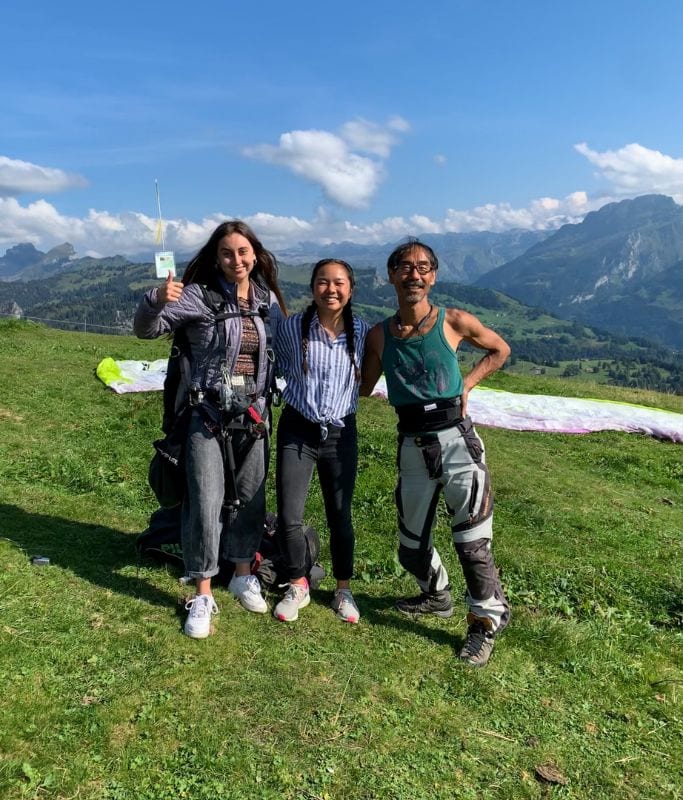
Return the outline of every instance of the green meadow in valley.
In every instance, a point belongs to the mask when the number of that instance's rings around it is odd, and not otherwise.
[[[93,800],[342,800],[451,800],[455,798],[683,798],[683,575],[683,447],[621,432],[576,436],[482,429],[496,496],[495,551],[513,606],[513,621],[499,640],[488,667],[478,672],[456,661],[464,632],[464,606],[450,619],[410,620],[392,609],[395,598],[415,592],[415,585],[397,564],[394,507],[395,420],[390,407],[377,397],[360,402],[360,464],[354,509],[357,537],[355,594],[363,618],[358,626],[342,625],[328,607],[334,583],[328,576],[295,625],[244,612],[223,586],[216,589],[215,635],[201,642],[181,635],[183,594],[178,570],[136,558],[135,539],[155,507],[145,476],[161,416],[161,393],[114,395],[93,374],[102,357],[149,359],[166,356],[169,342],[60,332],[25,322],[0,322],[2,388],[0,394],[0,554],[0,796],[5,799],[38,798]],[[557,378],[499,375],[489,385],[514,391],[582,395],[587,385]],[[589,394],[683,411],[683,397],[592,385]],[[463,589],[444,514],[435,534],[458,597]],[[323,565],[330,570],[321,498],[316,489],[310,497],[306,520],[323,534]],[[31,556],[49,556],[50,566],[33,566]]]

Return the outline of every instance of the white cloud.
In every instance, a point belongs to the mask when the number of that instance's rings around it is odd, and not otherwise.
[[[548,230],[556,228],[563,224],[580,221],[587,212],[604,204],[605,200],[591,202],[585,192],[575,192],[562,199],[545,197],[534,200],[526,207],[516,208],[507,203],[487,204],[464,211],[448,209],[444,222],[444,231],[456,232],[475,231],[487,231],[500,232],[516,228],[536,230]]]
[[[671,157],[656,150],[652,150],[637,143],[628,144],[618,150],[594,151],[584,142],[575,145],[575,149],[599,169],[597,176],[609,182],[612,190],[618,197],[635,196],[650,193],[663,193],[671,196],[678,202],[683,202],[683,159]]]
[[[82,176],[71,174],[55,168],[45,167],[20,160],[11,159],[5,156],[0,156],[0,197],[11,197],[27,193],[45,193],[56,192],[75,187],[82,187],[88,184]]]
[[[438,233],[442,232],[442,226],[438,223],[423,215],[416,214],[410,217],[410,222],[413,227],[423,233]]]
[[[354,223],[322,206],[308,219],[292,216],[277,216],[265,211],[241,218],[251,224],[267,246],[276,251],[294,246],[304,240],[325,243],[348,241],[359,243],[386,243],[406,236],[433,233],[487,231],[500,232],[511,229],[552,230],[567,222],[579,222],[588,212],[621,197],[659,190],[683,203],[683,159],[674,159],[638,145],[628,145],[618,150],[599,153],[580,143],[575,149],[595,164],[613,188],[599,197],[589,197],[585,191],[575,191],[562,198],[540,197],[519,208],[507,203],[489,203],[469,209],[449,209],[433,219],[417,211],[403,216],[393,216],[365,223]],[[44,199],[22,206],[14,196],[0,196],[0,249],[28,241],[43,251],[68,240],[79,254],[124,255],[151,254],[159,247],[155,240],[157,219],[136,211],[116,214],[92,208],[84,217],[66,216]],[[344,129],[347,139],[325,131],[297,131],[283,134],[277,146],[261,145],[259,157],[285,164],[296,173],[320,184],[328,195],[352,207],[370,199],[382,175],[381,158],[365,158],[350,148],[372,150],[378,153],[389,139],[382,138],[382,131],[404,129],[403,121],[390,121],[384,128],[359,120]],[[196,251],[221,221],[235,217],[235,209],[231,213],[217,212],[198,221],[180,218],[165,221],[165,247],[184,254]],[[57,176],[47,184],[53,189],[74,185],[73,178],[58,170],[34,167],[43,174]],[[0,165],[9,169],[23,163],[0,157]],[[24,181],[22,191],[28,191],[29,181]],[[19,182],[15,176],[13,187],[17,191]]]
[[[260,145],[245,149],[244,154],[271,163],[283,165],[299,176],[319,185],[330,200],[343,206],[354,208],[366,207],[375,193],[383,175],[382,163],[351,152],[342,138],[328,132],[309,130],[281,134],[278,146]]]
[[[433,158],[434,162],[439,166],[444,166],[447,162],[447,158],[445,155],[441,154],[436,154]]]
[[[442,219],[433,219],[425,215],[393,216],[365,224],[358,224],[332,216],[326,209],[319,209],[310,220],[292,216],[278,216],[264,212],[243,216],[269,248],[276,250],[288,248],[303,240],[325,243],[348,241],[359,243],[384,243],[409,235],[452,232],[491,231],[501,232],[513,228],[545,230],[555,228],[566,222],[577,222],[588,212],[605,202],[591,202],[584,192],[576,192],[561,200],[547,197],[535,200],[526,207],[514,208],[508,204],[489,204],[469,210],[448,209]],[[42,199],[23,207],[15,198],[0,198],[0,246],[6,248],[21,242],[30,242],[43,251],[68,240],[80,254],[102,255],[151,253],[160,246],[155,241],[157,219],[138,212],[116,214],[92,209],[82,218],[62,215],[53,205]],[[164,225],[164,245],[180,254],[194,252],[205,242],[218,224],[235,214],[216,213],[197,221],[183,219],[165,220]]]
[[[410,131],[411,127],[409,122],[403,118],[399,116],[394,116],[389,119],[387,123],[387,127],[398,132],[404,133]]]
[[[295,174],[321,187],[326,197],[335,203],[348,208],[362,208],[367,206],[377,190],[385,174],[384,164],[398,140],[397,134],[409,129],[408,123],[400,117],[392,117],[385,126],[362,119],[346,122],[337,134],[321,130],[297,130],[281,134],[277,145],[261,144],[245,148],[242,153],[248,157],[287,167]]]
[[[341,136],[351,148],[370,153],[384,159],[388,159],[392,148],[397,142],[397,137],[394,131],[401,132],[399,128],[390,125],[384,126],[361,119],[344,123],[340,130]]]
[[[0,198],[0,247],[5,249],[19,243],[31,242],[42,251],[68,241],[81,255],[86,253],[97,256],[150,254],[155,250],[160,248],[156,240],[157,219],[138,212],[117,214],[91,209],[84,218],[64,216],[48,201],[42,200],[23,206],[14,198]],[[293,217],[279,217],[265,213],[241,217],[254,228],[271,249],[283,248],[303,239],[315,237],[313,223]],[[182,219],[164,221],[165,246],[180,253],[188,253],[199,249],[220,222],[235,216],[221,213],[205,218],[198,222]]]
[[[314,226],[311,222],[295,217],[277,216],[263,211],[252,215],[243,215],[239,217],[253,228],[259,237],[269,249],[277,250],[290,246],[294,243],[314,236]],[[217,214],[203,219],[199,224],[188,220],[171,220],[164,223],[165,245],[179,252],[189,253],[198,250],[206,241],[217,226],[226,220],[235,218],[235,214]],[[157,221],[149,219],[148,224],[148,233],[132,252],[143,252],[154,247],[150,231],[156,228]]]

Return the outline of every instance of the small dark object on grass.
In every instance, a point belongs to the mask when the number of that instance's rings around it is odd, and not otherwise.
[[[566,777],[553,762],[549,762],[535,767],[535,771],[536,777],[545,782],[555,784],[566,785],[568,781]]]
[[[38,555],[31,558],[31,563],[36,566],[46,566],[50,564],[50,559],[47,557]]]

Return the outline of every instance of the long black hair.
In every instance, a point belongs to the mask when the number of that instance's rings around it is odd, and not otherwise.
[[[355,347],[355,332],[351,297],[341,311],[344,324],[344,331],[346,335],[347,352],[354,368],[354,373],[356,381],[360,380],[361,373],[356,360]],[[307,358],[309,343],[310,325],[317,308],[316,304],[313,300],[303,313],[301,324],[302,342],[302,366],[304,374],[308,376],[308,363]],[[355,285],[355,277],[352,267],[345,261],[333,258],[327,258],[317,262],[313,268],[309,285],[313,289],[317,273],[325,266],[329,264],[338,264],[347,271],[352,291]]]
[[[278,266],[275,256],[263,246],[249,225],[240,220],[231,220],[222,223],[215,229],[205,244],[188,264],[182,278],[183,284],[196,283],[211,285],[216,283],[216,268],[218,244],[223,237],[237,233],[245,237],[250,243],[255,253],[256,263],[250,277],[256,281],[260,282],[273,291],[284,314],[287,314],[286,305],[277,281]]]

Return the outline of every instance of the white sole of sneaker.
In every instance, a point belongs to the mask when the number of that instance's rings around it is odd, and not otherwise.
[[[299,610],[308,606],[310,602],[310,594],[300,603],[296,611],[295,615],[291,617],[287,617],[281,614],[278,614],[274,609],[273,616],[280,621],[285,622],[295,622],[298,618],[298,612]]]
[[[454,614],[453,608],[446,610],[441,610],[425,612],[419,612],[405,610],[395,605],[394,608],[402,614],[411,617],[434,616],[445,619],[450,617]]]
[[[238,598],[240,605],[246,610],[252,613],[262,614],[268,612],[268,606],[266,605],[263,607],[256,608],[248,605],[243,602]]]
[[[204,639],[209,637],[212,631],[202,632],[190,632],[184,629],[183,628],[183,633],[188,637],[194,639]]]

